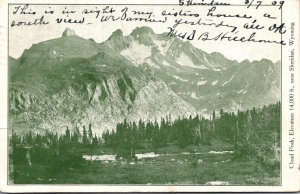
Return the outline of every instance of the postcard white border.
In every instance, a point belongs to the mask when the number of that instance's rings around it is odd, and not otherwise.
[[[289,144],[287,131],[290,124],[288,114],[284,114],[288,111],[288,88],[289,84],[288,80],[289,76],[288,67],[288,63],[289,49],[283,47],[282,58],[282,109],[282,182],[282,186],[134,186],[84,185],[29,185],[7,185],[7,178],[7,56],[7,9],[8,3],[60,3],[71,4],[83,3],[87,4],[106,3],[124,4],[124,0],[102,0],[101,2],[96,0],[83,1],[75,0],[60,1],[56,0],[17,0],[0,2],[0,77],[0,153],[1,162],[0,165],[0,191],[3,192],[101,192],[177,192],[198,192],[202,191],[209,192],[221,192],[229,191],[236,192],[245,191],[267,192],[300,191],[300,142],[299,115],[300,98],[299,93],[300,77],[299,44],[300,35],[299,30],[300,23],[299,22],[300,0],[286,0],[283,11],[283,22],[287,23],[296,22],[295,30],[298,34],[295,47],[296,48],[295,57],[295,76],[296,89],[295,93],[296,99],[295,110],[295,146],[297,150],[295,153],[295,165],[298,166],[293,169],[289,169],[288,165],[289,161],[287,154]],[[143,0],[143,4],[173,4],[179,2],[172,0]],[[137,0],[127,0],[126,3],[131,4],[137,3],[142,4]],[[282,39],[288,40],[290,34],[284,34]],[[232,1],[230,2],[239,3],[243,3],[243,1]]]

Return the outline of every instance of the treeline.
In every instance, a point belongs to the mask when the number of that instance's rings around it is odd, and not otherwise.
[[[114,149],[118,155],[129,156],[134,156],[135,150],[137,149],[158,148],[168,146],[177,146],[183,148],[190,145],[210,145],[218,141],[229,143],[234,145],[236,155],[239,159],[256,157],[264,162],[278,163],[280,159],[280,102],[258,109],[254,108],[250,110],[240,111],[236,113],[220,110],[217,115],[214,111],[209,119],[198,115],[194,117],[184,118],[178,118],[172,121],[170,117],[160,119],[160,121],[148,122],[138,121],[140,122],[129,122],[125,120],[117,125],[115,130],[104,132],[101,138],[93,133],[91,124],[88,125],[88,130],[84,125],[82,131],[77,127],[72,130],[66,127],[65,134],[59,134],[51,132],[47,132],[43,134],[34,133],[30,132],[21,138],[13,132],[10,144],[14,150],[14,156],[16,160],[20,160],[17,153],[20,149],[45,151],[46,149],[51,150],[51,155],[59,155],[62,153],[71,153],[81,148],[96,147],[106,146]]]
[[[30,147],[34,146],[47,147],[60,147],[66,145],[86,145],[84,146],[93,145],[99,145],[101,142],[101,138],[94,134],[92,130],[92,126],[90,123],[87,130],[85,126],[84,125],[81,133],[80,130],[77,126],[72,132],[67,126],[65,133],[61,134],[47,131],[43,134],[38,133],[34,133],[31,131],[23,136],[19,136],[15,133],[12,134],[12,137],[10,142],[12,147],[21,146],[25,146]]]
[[[250,110],[240,111],[236,113],[230,112],[225,112],[221,109],[218,115],[214,112],[209,119],[196,115],[195,117],[183,118],[179,118],[173,121],[169,117],[165,118],[161,118],[160,122],[144,122],[140,120],[138,123],[125,121],[117,125],[116,130],[104,133],[102,137],[106,146],[122,149],[129,152],[129,150],[132,156],[136,148],[156,148],[175,145],[183,148],[189,145],[201,145],[205,144],[210,145],[216,141],[227,142],[232,144],[235,148],[236,154],[238,158],[251,158],[256,157],[266,162],[270,162],[277,163],[280,159],[280,102],[258,109],[254,108]]]
[[[101,143],[101,138],[95,134],[93,135],[91,123],[89,125],[87,130],[84,125],[82,131],[77,127],[72,131],[67,127],[64,134],[60,134],[48,131],[43,134],[30,132],[21,137],[15,133],[12,134],[10,141],[10,163],[13,168],[10,174],[10,178],[16,183],[21,182],[21,183],[28,182],[28,178],[33,173],[42,169],[42,170],[46,171],[41,174],[55,174],[60,171],[72,168],[82,168],[86,161],[82,157],[81,150],[87,150],[91,148],[97,148]]]

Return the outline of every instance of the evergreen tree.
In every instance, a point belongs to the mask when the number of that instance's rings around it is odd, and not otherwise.
[[[79,128],[76,126],[72,137],[71,138],[72,142],[76,144],[79,143],[80,143],[81,139],[81,136]]]
[[[65,143],[69,143],[71,140],[71,134],[69,129],[68,126],[65,132],[65,136],[64,139]]]
[[[88,135],[88,139],[89,143],[92,143],[93,139],[93,134],[91,124],[90,122],[89,126]]]
[[[100,142],[98,142],[98,137],[95,135],[97,134],[95,134],[92,140],[92,144],[95,145],[96,145]]]
[[[84,125],[83,127],[83,132],[82,143],[86,145],[87,144],[89,144],[89,142],[86,128],[85,127]]]

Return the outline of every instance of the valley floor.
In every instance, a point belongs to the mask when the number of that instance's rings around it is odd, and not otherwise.
[[[55,169],[49,165],[36,165],[31,170],[28,166],[20,164],[14,166],[14,183],[17,184],[127,184],[160,185],[200,185],[215,184],[238,185],[280,185],[280,168],[270,169],[258,162],[253,160],[239,161],[235,160],[233,152],[221,152],[231,150],[230,146],[217,147],[209,146],[191,146],[184,149],[174,148],[163,148],[155,150],[140,150],[136,153],[148,153],[154,151],[156,157],[131,160],[119,159],[109,161],[89,160],[84,160],[78,168],[67,166]],[[113,154],[108,147],[107,149],[102,149],[101,153],[95,149],[87,150],[80,150],[81,154],[93,156],[101,154],[104,155]]]

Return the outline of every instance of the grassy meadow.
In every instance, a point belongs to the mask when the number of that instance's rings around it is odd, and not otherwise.
[[[209,182],[220,181],[230,185],[276,185],[280,184],[279,174],[279,168],[273,168],[269,169],[256,161],[252,160],[246,161],[240,161],[235,158],[234,154],[230,153],[210,153],[211,150],[223,151],[226,150],[231,150],[231,146],[218,145],[216,146],[192,146],[182,149],[171,147],[146,151],[154,151],[159,157],[139,159],[118,159],[114,161],[91,161],[85,160],[81,161],[79,166],[60,164],[58,162],[54,169],[50,162],[49,165],[37,165],[31,169],[26,165],[15,165],[14,171],[15,171],[14,183],[29,184],[136,184],[159,185],[165,184],[176,185],[204,185]],[[100,149],[77,150],[77,154],[86,155],[98,155],[111,154],[113,151],[109,148]],[[136,153],[145,153],[145,150],[140,150]]]

